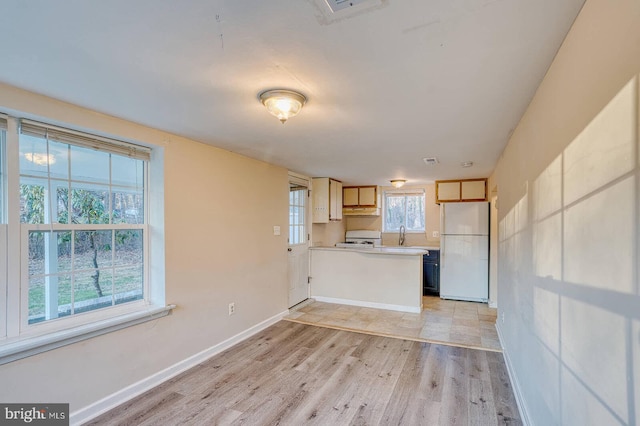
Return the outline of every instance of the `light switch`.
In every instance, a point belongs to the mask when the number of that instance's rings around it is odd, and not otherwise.
[[[273,232],[274,236],[279,236],[281,233],[280,226],[273,226]]]

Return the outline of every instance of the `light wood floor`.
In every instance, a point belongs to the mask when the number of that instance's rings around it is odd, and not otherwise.
[[[496,351],[502,351],[495,327],[497,310],[480,303],[446,300],[431,296],[424,296],[423,301],[424,307],[422,313],[418,314],[312,301],[296,308],[284,319],[305,324],[322,326],[344,330],[363,332],[383,336],[402,338],[420,341]]]
[[[211,425],[220,424],[273,425],[517,425],[521,423],[501,353],[384,337],[282,321],[154,389],[103,415],[89,424],[98,425]]]

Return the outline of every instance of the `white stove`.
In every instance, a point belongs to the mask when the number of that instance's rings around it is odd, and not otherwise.
[[[372,248],[377,247],[381,245],[381,231],[359,230],[352,230],[346,232],[345,238],[345,242],[338,243],[334,246],[339,247],[349,247],[368,248]]]

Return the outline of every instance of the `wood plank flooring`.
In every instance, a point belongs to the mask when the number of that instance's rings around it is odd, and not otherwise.
[[[276,324],[220,354],[93,420],[90,425],[417,425],[520,425],[520,419],[501,353],[384,337],[307,325],[281,320]]]

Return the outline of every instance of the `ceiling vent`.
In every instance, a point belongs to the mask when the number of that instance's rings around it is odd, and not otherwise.
[[[358,5],[364,3],[371,3],[373,0],[325,0],[327,4],[334,14],[335,13],[341,11],[341,10],[350,8]],[[378,0],[377,3],[381,2]]]
[[[431,166],[435,165],[439,163],[438,159],[435,157],[427,157],[423,158],[423,162],[424,161],[426,165]]]

